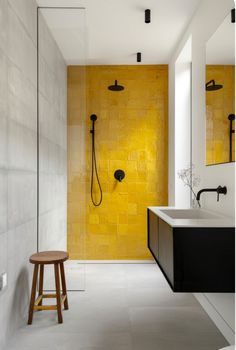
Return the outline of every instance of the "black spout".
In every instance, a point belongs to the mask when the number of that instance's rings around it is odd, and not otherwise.
[[[197,201],[200,201],[200,197],[203,192],[216,192],[217,194],[217,201],[219,201],[219,194],[223,194],[226,195],[227,193],[227,187],[225,186],[221,187],[223,186],[219,186],[216,188],[207,188],[200,190],[197,194],[197,198],[196,196]]]

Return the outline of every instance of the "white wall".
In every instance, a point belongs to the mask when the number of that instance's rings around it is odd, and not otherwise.
[[[190,196],[189,189],[178,176],[178,172],[183,169],[189,168],[191,163],[191,91],[191,55],[192,53],[191,38],[188,39],[175,64],[175,206],[181,208],[186,208],[190,207]]]
[[[175,129],[175,63],[182,49],[191,34],[192,38],[192,161],[196,168],[196,172],[201,178],[200,188],[207,187],[216,187],[219,185],[226,185],[228,189],[228,194],[221,197],[218,203],[215,194],[204,194],[201,201],[203,207],[234,216],[234,164],[226,164],[206,167],[205,164],[205,62],[205,44],[234,6],[234,0],[204,0],[195,14],[189,26],[178,45],[174,53],[170,62],[169,75],[169,112],[170,118],[169,123],[170,127],[169,136],[169,191],[170,205],[175,204],[175,176],[174,169],[175,139],[174,141]],[[201,303],[230,343],[234,343],[234,295],[220,294],[195,295]]]

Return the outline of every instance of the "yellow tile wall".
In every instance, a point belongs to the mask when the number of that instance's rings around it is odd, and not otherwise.
[[[206,65],[206,83],[214,78],[215,82],[223,85],[222,89],[210,92],[206,92],[206,164],[213,164],[227,162],[229,161],[229,131],[230,123],[229,125],[228,115],[235,112],[235,66],[231,65]],[[234,155],[235,149],[233,140],[233,160],[235,159]]]
[[[68,179],[68,249],[73,259],[151,259],[147,247],[147,220],[146,216],[147,206],[156,205],[167,205],[168,169],[168,68],[167,64],[142,66],[86,66],[86,118],[81,114],[80,107],[84,103],[80,93],[84,94],[84,87],[81,76],[81,67],[71,65],[68,69]],[[96,124],[96,138],[97,158],[100,178],[103,190],[103,204],[99,207],[93,207],[90,197],[91,149],[90,123],[89,116],[95,113],[98,117]],[[126,88],[122,92],[111,92],[106,88],[113,83],[115,79]],[[116,169],[124,169],[126,176],[122,183],[117,182],[113,175]],[[83,137],[74,131],[78,125],[85,131]]]

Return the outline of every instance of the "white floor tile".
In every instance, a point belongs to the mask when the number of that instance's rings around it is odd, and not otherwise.
[[[210,333],[217,334],[219,333],[213,323],[203,310],[198,306],[192,306],[188,307],[184,306],[177,307],[140,307],[130,308],[130,312],[131,324],[132,330],[137,332],[141,331],[148,332],[158,332],[161,334],[166,334],[178,336],[186,333],[191,335],[194,334],[200,336],[205,333],[210,334]]]
[[[128,305],[131,307],[143,307],[147,306],[151,307],[158,306],[163,307],[188,306],[198,306],[199,304],[191,293],[175,293],[169,288],[145,288],[133,289],[135,288],[129,289],[127,288],[125,291],[127,298]]]
[[[205,335],[200,338],[193,334],[187,334],[187,329],[186,332],[181,335],[177,337],[169,334],[162,334],[154,332],[140,332],[132,334],[133,344],[133,349],[138,350],[174,350],[218,350],[221,346],[225,346],[226,342],[220,334],[212,336]]]
[[[57,316],[55,311],[35,312],[33,324],[20,329],[5,350],[139,350],[216,350],[228,345],[225,339],[195,299],[191,293],[173,293],[164,278],[161,272],[155,264],[87,264],[86,269],[86,290],[79,292],[68,292],[70,310],[63,312],[64,323],[59,325],[57,321]],[[67,279],[70,285],[76,285],[82,276],[80,267],[76,272],[76,266],[71,266],[72,272],[67,269]]]
[[[85,286],[86,280],[85,281],[86,273],[86,268],[85,264],[82,264],[74,263],[73,260],[68,260],[70,261],[65,262],[65,271],[67,283],[67,289],[70,290],[85,290]],[[44,289],[47,290],[55,290],[54,266],[52,265],[48,265],[45,267],[44,282]]]
[[[164,288],[169,289],[169,286],[163,275],[157,265],[155,263],[153,264],[146,264],[141,265],[137,264],[130,264],[124,265],[126,282],[126,287],[129,288],[141,289],[144,288]]]

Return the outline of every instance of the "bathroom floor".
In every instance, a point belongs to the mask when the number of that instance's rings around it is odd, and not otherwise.
[[[216,350],[228,345],[226,341],[214,324],[195,299],[192,294],[172,293],[160,270],[156,264],[87,264],[86,269],[86,292],[68,292],[70,310],[63,311],[64,323],[59,325],[57,321],[56,313],[52,311],[35,313],[32,326],[26,326],[20,329],[8,346],[6,350],[125,350]]]

